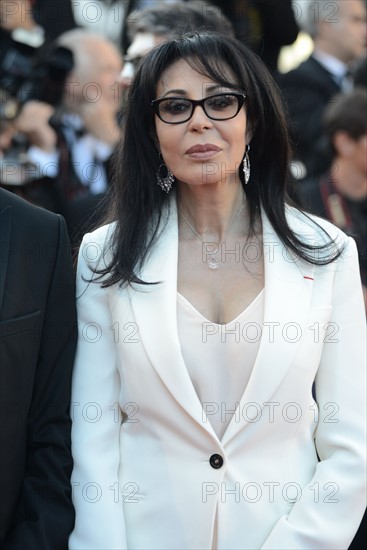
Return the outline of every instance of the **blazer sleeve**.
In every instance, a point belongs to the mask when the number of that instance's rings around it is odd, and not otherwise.
[[[94,275],[90,267],[95,268],[101,258],[102,245],[91,234],[84,237],[79,254],[77,280],[77,303],[79,336],[72,388],[72,449],[74,461],[74,468],[72,476],[73,497],[76,513],[75,528],[69,540],[70,550],[107,549],[123,550],[127,548],[125,534],[122,502],[120,498],[118,470],[120,462],[119,435],[121,422],[115,415],[119,400],[120,383],[110,314],[108,289],[103,289],[99,282],[91,281]]]
[[[74,525],[74,510],[72,505],[70,479],[72,464],[70,441],[70,433],[71,423],[69,411],[71,384],[71,377],[76,345],[76,322],[74,273],[72,265],[69,242],[65,223],[60,216],[58,222],[58,230],[53,249],[57,251],[47,296],[44,320],[32,395],[32,401],[28,416],[28,432],[25,474],[22,490],[12,522],[15,527],[10,533],[1,550],[35,550],[41,548],[45,550],[64,550],[67,545],[68,537]],[[40,284],[46,284],[40,273]]]
[[[347,244],[336,266],[332,303],[333,310],[329,325],[334,335],[324,343],[323,352],[315,382],[319,416],[315,439],[316,449],[320,460],[309,484],[302,489],[302,496],[294,505],[288,516],[280,517],[261,549],[306,550],[312,549],[323,550],[348,548],[359,525],[366,505],[366,348],[365,341],[366,327],[356,246],[352,238],[348,238]]]

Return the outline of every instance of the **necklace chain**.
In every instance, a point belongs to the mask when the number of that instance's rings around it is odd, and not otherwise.
[[[182,209],[178,209],[183,219],[188,226],[199,239],[203,244],[206,244],[204,240],[187,219],[181,210]],[[217,269],[219,266],[219,261],[213,257],[219,251],[217,250],[211,254],[208,263],[208,267],[211,269]],[[236,214],[233,218],[228,228],[227,233],[228,234],[237,218],[242,211],[245,205],[244,201]],[[218,249],[223,240],[219,242],[214,242],[211,244],[216,244]]]

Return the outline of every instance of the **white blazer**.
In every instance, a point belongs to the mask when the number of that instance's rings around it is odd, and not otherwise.
[[[177,330],[176,305],[178,242],[177,215],[173,205],[166,228],[140,274],[144,281],[161,281],[158,285],[102,288],[100,284],[85,282],[92,274],[87,264],[95,266],[109,256],[106,240],[114,225],[103,227],[85,236],[79,255],[78,280],[79,341],[74,376],[72,404],[74,469],[72,479],[76,524],[70,539],[71,550],[104,549],[200,550],[271,549],[347,549],[359,525],[365,507],[365,390],[365,320],[355,242],[326,221],[318,220],[345,249],[340,260],[320,268],[308,264],[289,255],[262,212],[265,273],[265,299],[264,322],[259,351],[249,383],[221,441],[217,436],[195,392],[182,357]],[[322,231],[296,211],[288,208],[288,219],[293,229],[312,244],[322,242]],[[317,405],[311,395],[315,380]]]

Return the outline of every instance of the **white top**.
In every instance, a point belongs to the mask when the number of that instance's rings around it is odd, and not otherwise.
[[[193,305],[177,292],[178,307],[177,308],[178,332],[183,358],[194,387],[201,402],[208,421],[211,423],[217,435],[221,439],[235,412],[237,406],[248,383],[257,355],[262,331],[264,302],[264,291],[263,289],[250,305],[237,317],[227,324],[217,324],[209,321],[199,313]]]

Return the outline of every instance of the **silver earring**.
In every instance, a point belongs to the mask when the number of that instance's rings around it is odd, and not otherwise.
[[[160,165],[156,174],[156,177],[157,183],[161,188],[161,189],[167,193],[169,193],[175,180],[175,178],[166,165],[163,160],[162,165]]]
[[[243,168],[244,178],[245,184],[247,184],[250,178],[250,161],[248,153],[250,149],[250,145],[248,144],[246,147],[245,158],[244,156],[243,164]]]

